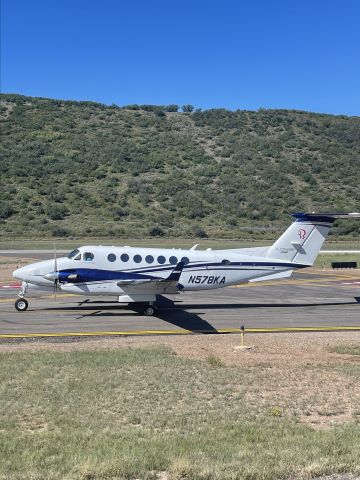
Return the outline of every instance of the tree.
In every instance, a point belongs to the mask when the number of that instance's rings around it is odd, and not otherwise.
[[[190,104],[187,104],[182,106],[182,111],[185,113],[189,113],[193,112],[194,108],[194,106]]]
[[[165,106],[164,111],[169,112],[178,112],[179,108],[179,106],[174,104],[170,104],[170,105]]]

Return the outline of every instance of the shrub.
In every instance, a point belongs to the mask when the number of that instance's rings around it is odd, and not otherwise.
[[[161,237],[165,235],[165,233],[164,229],[160,226],[153,226],[149,228],[149,235],[153,237]]]
[[[58,226],[54,226],[52,229],[52,236],[55,237],[67,237],[71,235],[72,235],[72,233],[69,229],[62,227]]]
[[[202,238],[207,238],[208,236],[205,230],[202,228],[198,226],[194,226],[192,230],[195,237]]]
[[[67,213],[67,208],[62,205],[50,205],[46,210],[47,215],[53,220],[60,220],[64,219]]]
[[[9,205],[4,203],[0,203],[0,218],[4,219],[8,218],[15,213],[15,210]]]

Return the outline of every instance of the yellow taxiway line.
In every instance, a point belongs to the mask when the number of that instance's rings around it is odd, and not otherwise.
[[[78,297],[82,295],[72,294],[68,293],[70,294],[60,293],[62,294],[57,294],[57,300],[59,300],[59,302],[62,298],[69,297]],[[54,297],[54,294],[50,293],[52,294],[48,294],[34,297],[27,297],[33,299],[31,300],[41,299],[45,299],[49,298]],[[16,296],[12,297],[14,298],[0,299],[0,303],[9,303],[14,302],[16,298],[19,298]]]
[[[212,330],[188,330],[182,329],[180,330],[140,330],[118,331],[75,332],[62,332],[40,333],[0,334],[0,339],[30,338],[65,337],[80,337],[111,336],[128,336],[163,335],[182,335],[193,334],[216,333]],[[360,326],[314,326],[310,327],[284,327],[262,328],[249,328],[245,329],[245,333],[274,333],[297,332],[321,332],[344,331],[360,331]],[[241,333],[241,329],[237,328],[231,328],[229,329],[220,329],[216,330],[217,334]]]

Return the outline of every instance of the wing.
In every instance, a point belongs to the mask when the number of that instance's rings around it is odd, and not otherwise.
[[[127,280],[121,280],[117,282],[117,285],[123,289],[128,294],[144,293],[148,294],[153,293],[153,294],[170,293],[178,293],[184,287],[178,283],[184,266],[184,262],[179,262],[167,278],[154,277],[143,279],[142,278]]]

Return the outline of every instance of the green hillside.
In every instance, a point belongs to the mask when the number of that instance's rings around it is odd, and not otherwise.
[[[1,98],[1,152],[0,217],[1,237],[82,237],[207,236],[217,238],[251,238],[272,237],[290,221],[288,212],[303,210],[360,210],[360,118],[281,110],[233,111],[218,109],[204,111],[178,112],[176,106],[107,106],[91,102],[64,101],[3,94]],[[341,222],[335,235],[359,236],[360,222]]]

